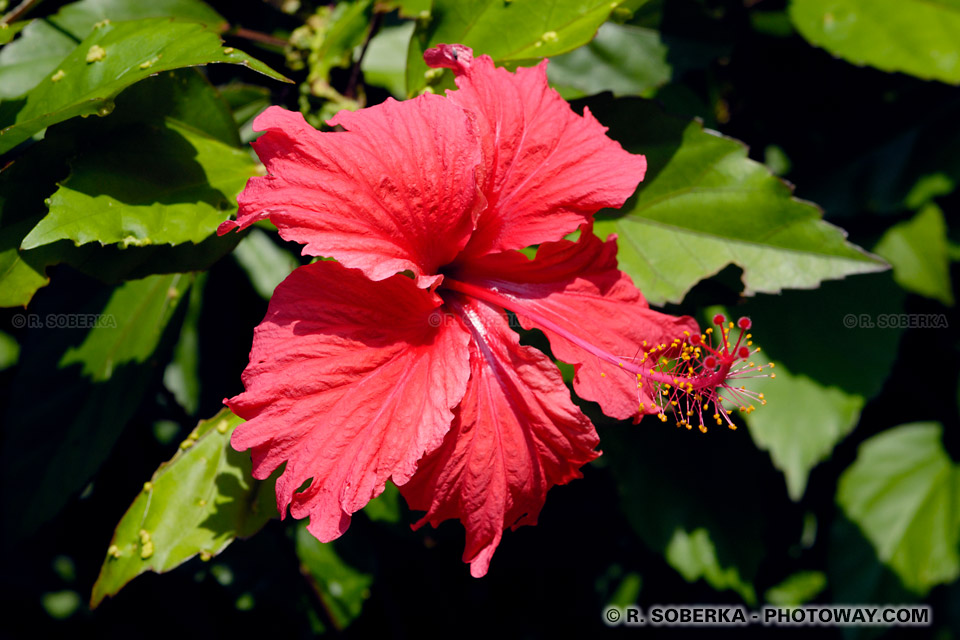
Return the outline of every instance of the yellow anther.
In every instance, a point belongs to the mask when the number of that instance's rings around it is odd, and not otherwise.
[[[110,545],[107,551],[108,556],[115,558],[119,558],[121,555],[121,551],[117,545]]]
[[[605,377],[605,373],[601,372],[600,375],[600,377]]]
[[[143,488],[144,491],[150,491],[154,488],[152,482],[148,481],[144,483]]]
[[[700,426],[699,424],[699,429],[701,432],[702,433],[707,433],[708,430],[706,426],[702,424]]]

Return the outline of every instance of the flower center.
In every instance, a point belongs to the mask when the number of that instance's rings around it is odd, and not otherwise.
[[[773,363],[758,366],[751,358],[761,350],[752,344],[751,319],[744,317],[735,323],[718,314],[712,319],[719,332],[710,327],[701,334],[686,333],[668,343],[652,344],[643,341],[632,358],[613,354],[572,332],[549,317],[549,312],[543,312],[506,293],[445,277],[442,287],[500,306],[530,319],[534,324],[557,334],[600,359],[636,376],[639,414],[655,413],[661,421],[667,422],[666,411],[671,410],[678,425],[691,430],[695,423],[701,432],[706,432],[708,421],[736,429],[731,417],[733,410],[724,408],[724,402],[733,403],[746,415],[757,409],[754,403],[767,404],[763,394],[754,392],[735,382],[741,379],[759,377],[776,377],[775,373],[764,373],[765,368],[775,368]],[[731,332],[740,329],[736,341],[732,343]],[[653,401],[643,401],[643,390]]]

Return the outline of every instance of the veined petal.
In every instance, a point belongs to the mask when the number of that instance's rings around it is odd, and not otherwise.
[[[481,157],[472,119],[460,108],[440,96],[428,95],[401,103],[390,99],[379,105],[355,112],[343,111],[329,122],[348,129],[342,132],[318,132],[298,114],[273,106],[255,119],[254,129],[265,133],[252,144],[270,175],[252,178],[239,198],[238,220],[223,222],[218,233],[249,226],[259,219],[270,218],[283,238],[304,244],[304,254],[333,257],[346,266],[361,269],[372,280],[382,280],[407,269],[413,272],[422,288],[438,282],[437,269],[451,261],[466,244],[484,200],[477,190],[475,173]]]
[[[238,451],[252,448],[253,476],[262,479],[286,462],[285,470],[276,483],[278,509],[283,516],[289,504],[295,518],[310,517],[309,530],[322,541],[334,540],[347,529],[352,514],[382,492],[389,477],[399,486],[413,475],[419,458],[440,446],[467,385],[470,335],[459,322],[439,323],[438,296],[417,287],[413,280],[400,275],[376,283],[357,271],[327,260],[296,269],[275,291],[265,318],[255,331],[250,361],[242,376],[246,391],[225,403],[247,422],[236,428],[231,442]],[[310,479],[309,488],[298,491]]]
[[[505,528],[535,524],[549,488],[582,476],[578,468],[597,457],[598,437],[591,423],[573,403],[556,366],[542,352],[519,344],[518,335],[507,326],[503,312],[479,301],[464,299],[453,302],[473,336],[470,359],[471,378],[453,424],[440,448],[422,460],[414,477],[400,489],[412,509],[428,511],[415,527],[428,522],[435,526],[445,519],[458,518],[467,530],[463,561],[471,563],[471,574],[476,577],[484,576]]]
[[[603,243],[586,227],[577,243],[565,240],[541,245],[532,261],[519,252],[506,252],[477,258],[453,276],[510,297],[523,327],[542,329],[548,338],[554,355],[560,360],[575,365],[574,387],[579,397],[599,403],[605,415],[620,419],[637,415],[639,403],[645,404],[640,413],[656,413],[650,394],[652,387],[638,387],[638,380],[587,351],[576,342],[584,342],[624,360],[642,357],[644,348],[682,338],[684,331],[699,333],[698,325],[690,316],[677,317],[651,310],[629,276],[617,269],[615,235]],[[537,322],[536,316],[544,317],[563,331],[564,335]]]
[[[461,45],[441,45],[426,52],[425,59],[429,65],[452,68],[456,76],[458,90],[446,93],[451,101],[476,114],[483,153],[484,174],[481,181],[488,208],[480,215],[466,252],[473,255],[509,250],[560,239],[587,221],[601,208],[620,207],[635,190],[647,170],[644,156],[630,154],[604,134],[607,130],[585,109],[582,118],[547,84],[546,61],[533,68],[520,68],[514,73],[495,67],[489,56],[472,57],[472,50]]]

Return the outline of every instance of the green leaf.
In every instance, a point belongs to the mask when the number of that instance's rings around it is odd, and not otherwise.
[[[109,118],[101,119],[73,121],[60,127],[95,148],[103,144],[103,140],[116,136],[119,130],[127,126],[143,126],[144,122],[159,127],[171,122],[203,133],[225,144],[235,147],[241,146],[237,124],[228,102],[210,82],[199,68],[184,68],[158,74],[137,83],[122,92],[116,99],[116,108]]]
[[[52,124],[80,115],[108,115],[113,109],[113,99],[125,88],[156,73],[171,69],[215,63],[240,64],[278,80],[287,80],[262,63],[233,48],[222,48],[219,37],[199,24],[171,21],[166,18],[100,25],[59,64],[57,70],[46,78],[22,99],[0,105],[0,153],[5,152]]]
[[[815,205],[794,198],[788,185],[771,174],[766,167],[747,158],[747,148],[739,142],[704,130],[699,122],[667,117],[655,104],[637,99],[619,100],[613,109],[608,101],[591,107],[600,122],[611,128],[611,135],[632,152],[647,155],[648,173],[635,195],[613,219],[599,220],[594,228],[601,237],[617,232],[620,264],[652,303],[679,302],[693,285],[732,264],[742,267],[746,296],[758,292],[775,293],[787,288],[814,288],[823,280],[887,269],[886,264],[845,240],[845,232],[821,220],[821,212]]]
[[[47,18],[31,21],[18,40],[0,51],[0,100],[22,96],[57,68],[58,63],[72,51],[80,41],[88,36],[96,24],[104,20],[123,21],[148,18],[173,17],[180,21],[201,23],[220,33],[228,26],[225,20],[205,3],[198,0],[157,0],[149,2],[131,2],[127,0],[83,0],[65,6],[56,14]]]
[[[942,210],[936,205],[931,203],[922,209],[913,219],[893,226],[884,235],[873,250],[890,262],[893,267],[893,277],[906,290],[941,301],[944,305],[953,306],[954,300],[950,276],[950,261],[946,222]]]
[[[712,430],[709,436],[645,422],[639,426],[620,425],[600,430],[604,453],[619,487],[622,509],[633,529],[648,547],[664,555],[668,563],[688,581],[703,579],[715,589],[733,591],[750,604],[757,602],[753,579],[764,556],[764,529],[772,499],[760,490],[775,485],[768,479],[775,474],[759,452],[744,447],[736,432]],[[716,481],[704,483],[702,473],[705,468],[716,474]]]
[[[19,344],[14,337],[4,332],[0,331],[0,372],[16,365],[19,359],[20,349]]]
[[[276,513],[273,480],[257,481],[252,478],[250,454],[234,451],[229,442],[233,429],[243,421],[224,408],[217,416],[200,422],[171,460],[161,465],[144,487],[118,524],[91,596],[91,607],[96,607],[106,596],[114,596],[133,578],[148,571],[165,573],[197,555],[207,560],[223,551],[234,539],[249,537],[261,529]]]
[[[9,23],[0,23],[0,45],[4,45],[8,43],[22,30],[29,24],[29,21],[18,21],[20,22]]]
[[[199,321],[203,303],[203,294],[207,273],[198,275],[189,295],[188,305],[179,338],[174,348],[172,360],[167,364],[163,378],[164,385],[173,395],[182,408],[190,415],[195,415],[199,406],[201,382],[199,376]]]
[[[54,248],[46,248],[29,252],[21,252],[19,248],[23,239],[45,212],[44,200],[56,189],[56,182],[66,176],[67,170],[64,155],[67,149],[49,141],[44,141],[29,150],[7,166],[0,169],[0,307],[26,306],[38,289],[47,285],[49,281],[45,272],[47,267],[60,261],[60,257]]]
[[[256,292],[263,298],[268,300],[272,297],[274,289],[300,264],[295,255],[277,245],[264,231],[254,228],[237,246],[232,255],[247,274]]]
[[[308,63],[310,70],[307,82],[321,81],[327,88],[331,69],[341,67],[346,67],[351,64],[354,48],[362,44],[369,29],[372,12],[372,0],[357,0],[350,2],[338,2],[334,7],[324,6],[320,7],[312,20],[308,22],[308,40],[297,46],[309,50]],[[296,43],[296,33],[291,36],[291,43]],[[316,95],[322,95],[322,92],[315,90]]]
[[[766,405],[744,417],[753,440],[758,447],[769,452],[774,465],[784,473],[790,498],[797,501],[804,495],[810,471],[819,463],[829,458],[835,446],[849,434],[857,424],[865,402],[862,396],[849,393],[835,387],[828,387],[806,376],[794,374],[781,362],[775,368],[776,378],[756,378],[749,381],[749,389],[765,395]]]
[[[907,589],[923,597],[935,585],[952,582],[960,575],[960,469],[953,463],[941,444],[942,426],[936,423],[915,423],[896,427],[871,438],[861,445],[856,461],[840,476],[836,502],[872,545],[878,559],[893,571]]]
[[[72,51],[80,41],[88,36],[96,24],[104,20],[121,21],[166,17],[185,22],[198,22],[219,33],[228,27],[226,20],[205,3],[198,0],[152,0],[148,2],[132,2],[128,0],[83,0],[63,6],[58,13],[47,18],[31,21],[18,40],[0,51],[0,100],[22,96],[57,68],[58,63]]]
[[[426,86],[428,68],[423,60],[423,52],[441,43],[459,43],[474,48],[475,55],[488,54],[498,63],[530,61],[567,52],[589,42],[614,9],[620,4],[618,0],[469,0],[434,0],[430,16],[420,20],[411,41],[407,61],[407,92],[412,95]]]
[[[417,17],[424,13],[429,13],[431,6],[431,0],[378,0],[378,7],[381,12],[388,12],[396,9],[402,17],[413,18]]]
[[[164,129],[147,129],[109,140],[99,149],[83,155],[73,163],[71,175],[50,199],[49,212],[22,242],[21,249],[30,249],[68,238],[78,246],[87,243],[118,244],[122,247],[162,244],[198,243],[215,233],[217,227],[236,208],[235,200],[249,178],[256,173],[256,165],[247,153],[170,121]]]
[[[239,142],[228,106],[196,69],[182,69],[147,79],[124,91],[117,99],[118,107],[110,118],[91,121],[76,120],[51,128],[42,142],[35,144],[0,173],[0,306],[25,306],[37,290],[48,283],[46,267],[65,261],[85,273],[112,284],[127,279],[137,279],[156,273],[170,273],[203,270],[234,248],[240,237],[210,237],[196,245],[127,247],[122,249],[89,245],[79,248],[67,240],[28,250],[19,250],[23,240],[48,212],[45,202],[69,174],[68,160],[73,159],[84,165],[84,153],[102,154],[105,146],[113,149],[126,140],[131,147],[137,146],[129,137],[145,130],[156,138],[170,121],[179,126],[201,130],[230,144]],[[168,175],[173,169],[166,167],[163,171]],[[186,167],[194,166],[191,158]]]
[[[194,277],[180,274],[128,282],[105,295],[90,296],[88,291],[60,291],[53,308],[32,308],[45,329],[29,332],[23,346],[23,359],[11,384],[10,398],[16,400],[5,407],[3,418],[6,440],[3,455],[4,521],[16,524],[15,535],[29,533],[59,510],[73,493],[82,488],[107,456],[118,437],[140,405],[143,396],[160,371],[157,355],[174,313]]]
[[[406,97],[406,58],[410,40],[415,26],[411,21],[401,25],[382,28],[371,40],[361,63],[361,67],[365,84],[386,88],[395,97],[399,99]]]
[[[778,606],[797,606],[805,604],[811,601],[827,587],[827,579],[825,573],[818,571],[800,571],[790,576],[780,583],[767,590],[764,594],[764,599],[767,603]]]
[[[861,396],[869,400],[880,393],[896,360],[903,329],[897,322],[882,323],[885,318],[898,317],[904,312],[903,304],[906,294],[894,283],[890,271],[837,281],[825,282],[819,289],[788,291],[776,296],[760,295],[737,306],[737,315],[747,315],[753,319],[752,338],[763,350],[759,355],[784,364],[793,375],[806,377],[825,387],[836,387],[848,395]],[[773,404],[769,402],[764,411]],[[779,382],[779,376],[772,386]]]
[[[364,601],[370,596],[370,587],[374,581],[372,575],[361,571],[345,562],[337,553],[336,543],[322,543],[307,531],[305,522],[297,527],[296,542],[297,554],[334,625],[339,630],[344,629],[361,614]]]
[[[240,128],[239,136],[242,143],[246,144],[257,138],[261,134],[252,130],[252,124],[255,117],[272,104],[270,92],[267,88],[258,86],[239,83],[231,83],[231,84],[219,87],[219,92],[231,110],[234,118],[235,128]]]
[[[401,516],[400,493],[396,486],[391,483],[386,483],[384,492],[370,501],[363,509],[364,514],[371,520],[391,523],[395,524],[400,521]]]
[[[678,528],[665,549],[665,559],[690,583],[703,578],[716,590],[733,590],[748,603],[752,604],[756,602],[756,594],[753,586],[745,581],[735,566],[721,567],[717,555],[717,551],[708,531],[702,527],[689,532]]]
[[[551,59],[548,69],[548,76],[552,86],[567,100],[609,91],[616,96],[634,95],[648,97],[659,87],[670,81],[672,73],[671,65],[667,62],[667,47],[658,31],[646,28],[608,23],[600,26],[595,38],[585,45],[571,52]]]
[[[955,0],[791,0],[790,16],[799,33],[810,42],[854,64],[873,66],[885,71],[901,71],[926,79],[940,80],[952,84],[960,84],[960,3]]]

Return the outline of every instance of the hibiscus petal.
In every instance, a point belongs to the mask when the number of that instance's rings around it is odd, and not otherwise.
[[[601,208],[620,207],[635,190],[647,170],[644,156],[630,154],[605,135],[606,129],[585,109],[582,118],[547,84],[546,61],[535,67],[518,69],[515,74],[495,67],[489,56],[472,57],[472,50],[461,45],[441,45],[426,52],[425,59],[429,65],[453,68],[459,90],[446,93],[449,99],[476,114],[484,159],[483,191],[489,207],[481,214],[466,251],[473,255],[522,248],[547,241],[558,240],[590,219]]]
[[[238,220],[224,222],[217,231],[222,234],[234,228],[244,228],[266,217],[278,226],[281,237],[304,244],[304,254],[333,257],[346,266],[361,269],[372,280],[382,280],[407,269],[415,273],[422,288],[438,281],[437,268],[451,261],[466,244],[484,200],[477,190],[475,172],[481,156],[470,116],[445,98],[428,95],[402,103],[389,99],[382,104],[355,112],[342,111],[329,124],[343,126],[347,131],[321,133],[309,125],[300,114],[272,106],[254,120],[254,129],[265,133],[252,144],[270,175],[252,178],[239,198]]]
[[[591,423],[573,403],[556,366],[542,353],[530,347],[520,345],[517,334],[509,329],[502,312],[478,301],[464,299],[452,302],[475,337],[471,345],[471,378],[453,425],[440,448],[422,460],[415,476],[400,489],[412,509],[428,511],[415,527],[428,522],[435,526],[445,519],[458,518],[467,530],[463,561],[471,563],[471,574],[476,577],[484,576],[505,528],[535,523],[550,487],[580,477],[579,467],[600,455],[594,450],[599,440]]]
[[[549,339],[553,353],[559,360],[575,365],[574,387],[579,397],[599,403],[605,414],[620,420],[638,414],[638,403],[644,403],[644,413],[656,413],[647,388],[638,389],[636,378],[583,349],[582,342],[625,360],[637,357],[644,345],[668,344],[686,331],[699,332],[697,323],[689,316],[677,317],[651,310],[629,276],[617,269],[615,235],[603,243],[586,227],[578,242],[563,241],[541,244],[533,261],[515,251],[481,257],[464,266],[453,277],[508,296],[524,327],[542,329]],[[544,317],[563,330],[564,335],[539,324],[536,316]]]
[[[360,272],[327,260],[296,269],[275,291],[265,319],[255,330],[250,362],[242,377],[247,391],[225,402],[236,414],[248,420],[231,437],[236,450],[252,449],[254,477],[264,479],[285,462],[286,467],[276,484],[278,510],[284,515],[289,504],[295,518],[310,517],[309,530],[322,541],[333,540],[346,530],[352,514],[382,492],[388,478],[401,485],[414,473],[418,459],[440,446],[467,385],[470,334],[457,322],[440,322],[439,298],[400,274],[377,283],[366,279]],[[310,487],[297,492],[311,478]]]

